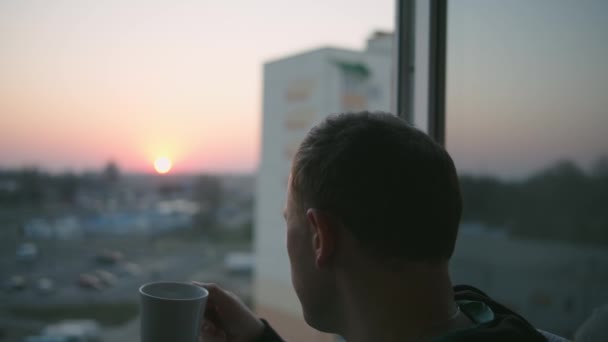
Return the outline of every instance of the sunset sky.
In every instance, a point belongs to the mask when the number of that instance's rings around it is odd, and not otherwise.
[[[221,171],[252,172],[258,165],[261,130],[262,62],[296,52],[325,45],[360,49],[373,29],[393,29],[393,0],[337,1],[220,1],[82,0],[62,1],[0,0],[0,168],[34,165],[55,171],[97,169],[112,158],[126,171],[152,172],[155,157],[170,157],[177,172]],[[585,163],[608,151],[608,43],[608,1],[571,1],[477,1],[451,1],[448,76],[448,148],[461,169],[515,175],[529,172],[562,157]]]
[[[90,0],[52,1],[10,0],[0,2],[0,167],[36,165],[53,170],[99,168],[109,159],[114,159],[126,171],[151,171],[155,156],[166,155],[174,160],[174,171],[253,171],[257,166],[260,144],[262,63],[270,59],[327,44],[361,49],[373,29],[393,29],[393,1],[374,0],[354,2],[348,0],[300,2],[275,0],[255,1],[177,1],[123,0],[95,1]]]

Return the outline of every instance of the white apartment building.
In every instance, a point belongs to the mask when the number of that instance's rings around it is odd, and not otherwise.
[[[332,341],[337,337],[321,334],[308,327],[302,317],[300,305],[291,285],[289,263],[285,245],[286,233],[282,213],[284,207],[287,181],[292,157],[309,129],[330,114],[363,109],[389,111],[391,102],[391,70],[392,34],[376,33],[367,42],[366,48],[361,51],[329,47],[308,51],[269,62],[264,65],[263,98],[263,128],[262,151],[256,187],[255,232],[255,246],[256,260],[254,290],[254,299],[257,312],[271,321],[275,329],[290,342]]]

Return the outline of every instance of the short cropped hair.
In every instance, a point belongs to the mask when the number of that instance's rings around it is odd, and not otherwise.
[[[404,259],[410,261],[439,261],[448,260],[453,252],[462,210],[462,202],[457,173],[453,162],[446,150],[425,134],[394,115],[382,112],[360,112],[332,115],[310,130],[297,151],[292,164],[291,189],[296,204],[301,208],[316,208],[334,216],[348,229],[365,249],[378,256]]]

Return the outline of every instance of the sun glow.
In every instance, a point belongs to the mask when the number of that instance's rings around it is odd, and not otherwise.
[[[166,157],[160,157],[155,160],[154,165],[155,170],[160,174],[164,174],[170,171],[172,167],[172,163],[170,159]]]

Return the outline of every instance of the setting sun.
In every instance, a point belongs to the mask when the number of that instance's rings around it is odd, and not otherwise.
[[[155,170],[160,174],[164,174],[170,171],[172,167],[172,162],[166,157],[160,157],[155,160],[154,165]]]

